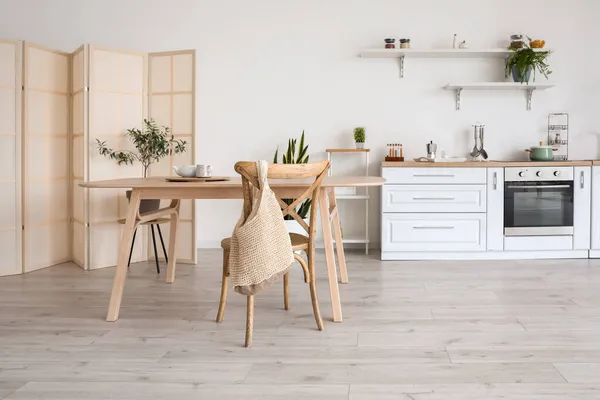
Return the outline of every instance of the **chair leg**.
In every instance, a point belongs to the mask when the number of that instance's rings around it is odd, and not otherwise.
[[[320,331],[324,330],[323,321],[320,312],[318,301],[316,283],[315,269],[314,260],[314,248],[309,250],[307,255],[308,261],[308,267],[310,275],[310,289],[313,311],[318,330]]]
[[[227,295],[228,289],[229,265],[229,249],[223,249],[223,262],[222,283],[220,299],[217,317],[215,321],[219,323],[223,321],[226,304]]]
[[[246,328],[245,347],[251,347],[252,343],[253,329],[254,307],[254,296],[252,295],[247,297],[247,309]]]
[[[150,224],[152,235],[153,246],[155,259],[156,265],[157,273],[160,273],[159,259],[158,258],[156,243],[155,237],[154,226],[153,224]]]
[[[289,310],[289,272],[284,275],[283,280],[283,284],[284,304],[284,308],[285,310]]]
[[[168,265],[168,258],[166,249],[163,238],[160,226],[160,224],[158,224],[156,225],[158,232],[165,259],[165,261]]]
[[[129,268],[131,261],[133,250],[134,250],[135,240],[137,232],[137,227],[133,235],[132,244],[130,250],[128,261],[128,268]]]

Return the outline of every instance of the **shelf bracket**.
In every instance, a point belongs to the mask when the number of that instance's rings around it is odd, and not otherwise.
[[[536,89],[530,88],[528,89],[527,90],[527,109],[529,112],[532,108],[532,99],[533,91]]]
[[[509,76],[507,68],[509,60],[509,59],[508,55],[505,59],[505,78],[509,78],[507,77]]]
[[[461,106],[461,93],[463,89],[462,88],[458,88],[457,90],[456,88],[456,110],[459,111]]]
[[[403,55],[401,56],[400,56],[398,60],[399,66],[400,75],[400,79],[403,79],[404,77],[404,62],[405,56]]]

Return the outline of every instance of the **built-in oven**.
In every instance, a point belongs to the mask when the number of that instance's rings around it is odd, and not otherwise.
[[[551,167],[525,168],[511,167],[505,169],[504,214],[504,224],[505,236],[535,236],[558,235],[573,235],[574,208],[573,204],[574,196],[573,167]]]

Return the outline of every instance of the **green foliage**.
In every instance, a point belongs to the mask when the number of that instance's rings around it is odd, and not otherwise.
[[[296,139],[288,139],[288,146],[286,152],[282,154],[282,164],[305,164],[309,162],[308,145],[305,145],[305,133],[303,130],[298,147]],[[296,211],[300,216],[301,218],[305,219],[311,207],[311,200],[307,199],[302,203]],[[274,155],[273,163],[275,164],[279,163],[279,151],[278,147]],[[295,199],[281,199],[288,204],[292,204]],[[293,220],[293,216],[287,215],[283,219],[289,220]]]
[[[535,82],[536,71],[541,73],[546,79],[552,72],[547,62],[547,58],[550,53],[549,51],[536,51],[536,49],[531,48],[529,44],[524,43],[524,47],[515,49],[510,47],[508,48],[515,52],[506,60],[506,71],[507,75],[511,74],[514,66],[518,71],[518,75],[521,83],[524,83],[528,71],[532,70]],[[531,37],[527,39],[531,42]]]
[[[354,136],[355,142],[360,143],[364,143],[365,141],[365,128],[363,127],[356,127],[354,130]]]
[[[128,129],[126,135],[137,149],[137,152],[126,150],[116,150],[107,147],[106,142],[96,139],[97,147],[100,154],[110,159],[116,160],[118,165],[126,164],[132,164],[137,161],[141,163],[143,167],[144,177],[147,177],[148,169],[151,164],[167,156],[182,153],[186,151],[186,142],[184,141],[175,139],[169,128],[164,126],[159,127],[153,119],[148,120],[144,119],[144,125],[142,131],[136,128]]]

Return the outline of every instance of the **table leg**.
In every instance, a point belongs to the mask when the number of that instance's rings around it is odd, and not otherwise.
[[[335,244],[337,255],[340,273],[340,277],[341,283],[348,284],[348,277],[345,257],[340,223],[339,216],[339,212],[336,201],[335,190],[332,188],[329,192],[329,207],[330,213],[333,213],[333,217],[332,220],[335,239]]]
[[[321,188],[319,196],[319,205],[325,252],[331,300],[332,304],[333,318],[333,322],[342,322],[342,313],[337,274],[335,262],[334,249],[332,237],[330,216],[329,209],[329,204],[327,196],[327,189]]]
[[[124,288],[127,272],[128,256],[132,244],[134,231],[135,232],[141,196],[141,189],[133,189],[129,202],[123,233],[119,245],[118,260],[114,278],[113,287],[110,299],[106,321],[113,322],[118,319]]]
[[[179,219],[179,214],[180,202],[179,200],[176,206],[175,205],[176,213],[171,214],[171,218],[169,236],[168,263],[166,278],[166,283],[173,283],[175,278],[176,262],[176,243],[177,231]]]

